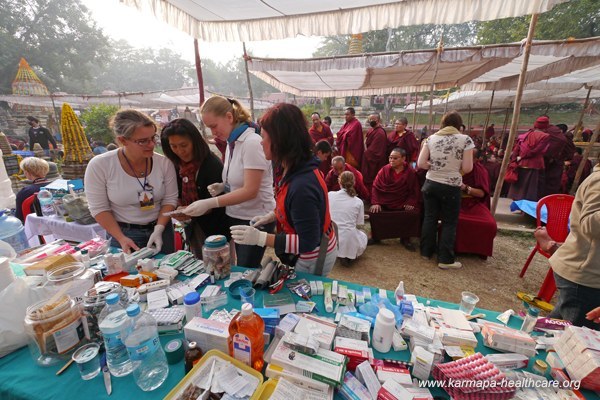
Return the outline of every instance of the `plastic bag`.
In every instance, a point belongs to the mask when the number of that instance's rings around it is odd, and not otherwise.
[[[81,224],[86,225],[92,224],[96,222],[94,218],[91,215],[89,210],[88,205],[87,199],[84,193],[78,194],[68,194],[62,197],[62,205],[70,217],[75,221]]]

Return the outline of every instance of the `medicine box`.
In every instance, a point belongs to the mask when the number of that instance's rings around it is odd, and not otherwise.
[[[195,341],[201,350],[205,353],[212,349],[219,350],[229,355],[228,341],[229,333],[228,329],[230,325],[220,322],[197,317],[195,317],[184,326],[184,334],[187,341]]]
[[[265,372],[265,376],[269,378],[276,379],[284,378],[302,388],[321,393],[325,393],[328,399],[332,400],[334,395],[334,387],[328,384],[303,376],[299,370],[288,367],[282,367],[271,363],[267,365]]]
[[[288,332],[293,332],[301,317],[296,314],[290,313],[285,316],[279,323],[275,331],[275,335],[280,338],[284,336]]]
[[[327,350],[331,349],[335,335],[337,326],[335,323],[310,315],[304,313],[300,319],[294,330],[294,332],[307,336],[313,336],[319,341],[320,347]]]
[[[278,326],[280,318],[278,309],[268,308],[255,308],[254,311],[257,314],[264,320],[265,325]]]
[[[343,382],[339,390],[339,394],[346,400],[372,400],[372,396],[364,385],[350,372],[346,372]]]

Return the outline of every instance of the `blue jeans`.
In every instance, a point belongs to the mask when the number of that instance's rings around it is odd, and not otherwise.
[[[555,273],[554,274],[556,285],[559,290],[558,300],[554,310],[550,313],[549,317],[567,320],[576,326],[585,326],[592,329],[599,330],[600,325],[584,318],[586,314],[593,309],[600,306],[600,289],[593,288],[577,284],[566,279]]]
[[[236,265],[248,268],[260,268],[262,259],[265,251],[265,247],[257,246],[243,245],[235,243],[235,248],[237,261]],[[237,225],[249,225],[250,221],[248,220],[243,220],[231,217],[228,217],[230,226]],[[268,233],[273,233],[275,229],[275,222],[273,222],[259,228],[259,229]]]
[[[150,225],[146,228],[137,228],[130,227],[128,228],[120,225],[123,234],[134,241],[137,246],[141,248],[146,247],[149,239],[153,231],[154,227]],[[174,233],[173,225],[168,222],[162,235],[163,243],[161,253],[168,254],[175,252]],[[121,247],[119,243],[115,238],[111,237],[110,245],[117,248]]]
[[[455,262],[455,255],[454,250],[456,234],[456,229],[460,210],[461,198],[461,194],[460,187],[447,185],[432,181],[427,180],[423,186],[422,191],[424,203],[424,219],[421,234],[420,251],[422,256],[431,257],[437,251],[439,263],[450,264]],[[439,242],[437,244],[438,229],[438,218],[441,219],[442,226]]]

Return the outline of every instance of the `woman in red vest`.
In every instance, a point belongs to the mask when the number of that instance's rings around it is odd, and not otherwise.
[[[276,254],[285,264],[295,265],[296,270],[326,276],[332,269],[337,256],[337,240],[329,210],[327,187],[318,169],[319,161],[312,154],[312,140],[308,132],[305,118],[299,107],[289,104],[279,103],[269,109],[261,120],[262,145],[266,158],[282,171],[282,175],[275,188],[276,198],[276,208],[273,212],[257,217],[251,222],[251,226],[239,225],[231,227],[232,236],[236,243],[274,247]],[[276,220],[278,224],[278,234],[268,234],[255,228]]]

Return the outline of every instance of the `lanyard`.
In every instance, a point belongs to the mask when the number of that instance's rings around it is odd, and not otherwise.
[[[229,147],[229,157],[227,165],[226,175],[225,182],[226,186],[228,183],[228,176],[234,149],[235,147],[235,143],[240,136],[247,130],[249,126],[247,123],[243,123],[235,128],[231,133],[227,140]]]
[[[142,188],[143,192],[144,191],[146,190],[148,173],[148,161],[146,158],[145,171],[144,176],[144,180],[143,185],[141,182],[138,177],[136,172],[129,160],[126,156],[124,151],[122,150],[121,149],[121,153],[126,161],[131,170],[134,174],[136,179]]]

